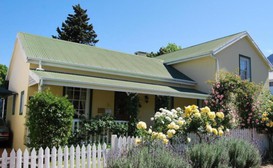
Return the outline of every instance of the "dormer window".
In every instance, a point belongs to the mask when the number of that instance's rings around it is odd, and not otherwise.
[[[251,81],[251,59],[248,57],[240,55],[239,58],[239,70],[240,76],[242,80],[247,80]]]

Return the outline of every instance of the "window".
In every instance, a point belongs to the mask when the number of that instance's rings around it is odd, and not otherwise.
[[[73,104],[75,111],[74,118],[80,118],[80,116],[88,114],[85,112],[88,110],[87,101],[88,96],[87,95],[87,89],[81,88],[69,87],[65,87],[64,90],[65,95],[67,95],[68,100]]]
[[[16,101],[16,95],[13,95],[12,108],[12,115],[16,114],[15,113],[15,109]]]
[[[241,79],[246,80],[252,81],[251,80],[251,59],[248,57],[240,55],[239,58],[239,65],[240,75]]]
[[[269,82],[269,86],[272,87],[273,86],[273,82]]]
[[[20,100],[20,104],[19,115],[22,115],[23,114],[24,100],[24,91],[22,91],[21,94]]]

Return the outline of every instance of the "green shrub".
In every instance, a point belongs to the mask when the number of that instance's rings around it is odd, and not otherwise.
[[[71,136],[69,140],[69,144],[72,145],[84,144],[86,145],[90,143],[93,143],[91,138],[90,137],[95,135],[99,135],[103,137],[107,136],[104,131],[107,130],[113,134],[115,134],[119,136],[124,135],[128,132],[128,127],[126,124],[122,124],[116,123],[113,117],[109,115],[104,115],[102,116],[98,116],[89,120],[87,120],[84,118],[81,120],[79,129],[74,131],[73,135]],[[101,142],[105,142],[102,140],[101,138]]]
[[[226,151],[225,146],[213,145],[212,145],[205,143],[200,143],[202,144],[197,144],[195,145],[187,151],[186,156],[188,157],[193,168],[210,168],[227,167],[228,163],[228,160],[225,158],[228,158],[228,154]]]
[[[49,91],[45,91],[36,94],[30,100],[27,106],[29,110],[27,114],[27,122],[26,124],[29,130],[29,136],[28,134],[29,141],[26,145],[31,148],[38,148],[42,147],[44,148],[48,147],[50,148],[54,146],[62,146],[67,144],[68,139],[71,134],[74,111],[73,105],[64,97],[58,97],[54,95]]]
[[[173,152],[165,146],[157,144],[157,145],[152,146],[148,145],[139,146],[131,150],[127,153],[117,158],[115,154],[111,155],[113,156],[108,159],[108,168],[161,168],[187,168],[191,167],[182,157],[177,154]]]
[[[221,140],[216,143],[217,146],[224,146],[227,150],[229,157],[229,166],[239,168],[259,168],[261,163],[261,157],[258,150],[253,145],[248,142],[244,140],[238,139],[233,139],[235,138],[231,139],[225,139]]]
[[[251,144],[243,140],[237,139],[227,138],[229,139],[222,139],[217,141],[213,144],[209,144],[205,143],[195,145],[187,151],[185,155],[189,158],[191,165],[192,163],[193,168],[214,168],[221,167],[244,168],[256,168],[260,167],[261,161],[261,157],[257,149]]]

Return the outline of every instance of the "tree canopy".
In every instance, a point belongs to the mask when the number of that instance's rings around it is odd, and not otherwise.
[[[4,86],[5,84],[5,78],[7,74],[7,71],[8,69],[6,65],[0,64],[0,86]]]
[[[79,5],[72,6],[74,11],[74,14],[68,14],[68,16],[66,20],[62,23],[62,27],[61,28],[57,27],[57,31],[58,35],[56,36],[53,35],[52,37],[58,39],[89,45],[93,46],[100,40],[96,39],[97,35],[93,28],[93,25],[88,23],[90,19],[87,14],[87,10],[82,9],[80,5],[78,4]]]
[[[165,47],[161,47],[158,52],[155,52],[157,53],[152,52],[148,54],[147,53],[147,57],[154,57],[165,54],[180,50],[182,49],[182,47],[177,45],[174,43],[167,43],[169,44]]]

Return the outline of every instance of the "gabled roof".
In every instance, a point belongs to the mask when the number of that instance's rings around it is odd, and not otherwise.
[[[178,51],[171,53],[162,55],[157,57],[159,59],[163,59],[165,64],[170,65],[186,61],[200,58],[208,56],[212,56],[216,54],[226,48],[232,44],[245,37],[249,40],[251,45],[254,46],[254,47],[267,66],[272,70],[272,68],[271,64],[263,54],[259,48],[250,36],[245,30],[244,32],[242,32],[227,36],[213,40],[196,45],[182,49]]]
[[[185,75],[171,67],[164,64],[162,60],[158,59],[139,56],[108,50],[92,46],[75,43],[66,41],[38,36],[25,33],[19,33],[18,36],[19,41],[22,45],[24,51],[26,55],[28,62],[37,64],[41,61],[42,65],[56,66],[59,67],[73,69],[110,74],[114,75],[125,76],[166,82],[175,83],[182,83],[192,85],[196,83],[191,79]]]
[[[239,38],[241,38],[246,35],[246,32],[242,32],[220,38],[206,42],[196,45],[185,48],[172,53],[166,54],[156,57],[156,58],[164,60],[164,62],[168,64],[173,64],[171,63],[176,62],[194,59],[206,56],[208,56],[212,53],[218,49]]]

